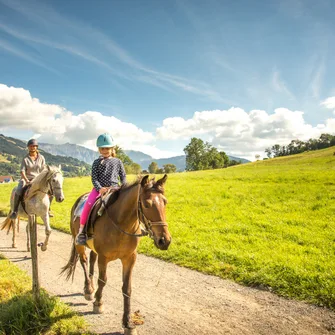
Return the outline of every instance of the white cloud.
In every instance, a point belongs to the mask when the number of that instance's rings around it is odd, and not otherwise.
[[[184,143],[192,137],[198,137],[210,142],[214,146],[230,155],[246,158],[253,160],[256,154],[260,154],[263,158],[265,148],[277,144],[283,145],[287,144],[293,139],[307,140],[311,138],[317,138],[323,133],[335,134],[335,118],[329,118],[325,123],[315,126],[305,123],[303,111],[294,111],[284,108],[277,108],[270,114],[263,110],[252,110],[248,112],[240,108],[235,107],[225,110],[197,111],[192,118],[172,117],[163,120],[161,127],[157,128],[155,135],[142,129],[131,123],[124,122],[116,117],[104,115],[97,111],[87,111],[79,115],[75,115],[61,106],[42,102],[31,96],[30,92],[22,88],[9,87],[0,83],[0,129],[19,129],[22,133],[28,131],[35,134],[41,142],[54,143],[63,143],[67,142],[82,145],[95,150],[95,142],[98,135],[105,132],[112,134],[116,143],[125,150],[132,150],[141,151],[150,155],[155,158],[171,157],[181,154],[183,147],[178,154],[169,149],[177,147],[176,143]],[[335,108],[335,97],[331,97],[320,103],[328,108]],[[158,143],[165,145],[166,151],[158,148]]]
[[[334,113],[335,111],[335,96],[331,96],[333,97],[328,97],[328,98],[321,102],[321,106],[322,105],[329,109],[334,109]]]
[[[196,112],[191,119],[186,120],[180,117],[170,118],[163,120],[163,126],[157,129],[157,137],[161,139],[173,139],[175,140],[193,137],[199,137],[207,141],[219,149],[224,151],[230,155],[253,159],[255,154],[261,154],[263,157],[265,148],[277,144],[284,145],[289,143],[293,139],[307,140],[310,138],[317,138],[324,132],[335,134],[335,119],[328,119],[325,124],[321,124],[314,127],[304,121],[303,115],[303,111],[294,111],[284,108],[277,108],[271,115],[262,110],[253,110],[248,113],[242,109],[238,108],[232,108],[228,110],[219,110]]]
[[[95,111],[88,111],[82,114],[76,115],[60,106],[40,102],[38,99],[32,97],[29,91],[22,88],[9,87],[5,85],[0,84],[0,128],[5,129],[15,128],[17,129],[28,130],[36,134],[41,142],[58,143],[63,143],[67,142],[84,145],[94,149],[97,136],[102,133],[107,132],[111,134],[118,145],[125,149],[135,146],[148,145],[154,141],[154,136],[149,132],[144,131],[133,124],[124,122],[112,116],[107,116]]]

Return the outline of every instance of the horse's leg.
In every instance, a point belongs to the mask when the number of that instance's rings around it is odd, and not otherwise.
[[[131,324],[130,315],[131,303],[130,298],[131,300],[131,285],[132,271],[136,261],[137,255],[136,251],[128,257],[121,259],[123,268],[123,284],[122,289],[124,301],[124,310],[122,322],[125,333],[123,334],[128,335],[133,334],[137,334],[134,324]]]
[[[93,282],[94,276],[94,267],[96,262],[97,256],[97,254],[92,250],[90,253],[89,270],[89,277],[91,282],[91,286],[94,291],[94,280]]]
[[[45,215],[41,216],[41,217],[44,223],[45,227],[45,240],[41,245],[41,249],[42,251],[46,251],[50,235],[52,231],[50,225],[48,210]]]
[[[17,230],[16,232],[17,226],[17,219],[13,220],[12,228],[13,230],[12,244],[12,248],[16,248],[17,247],[16,242],[16,236]]]
[[[102,255],[99,255],[98,260],[99,275],[98,284],[98,288],[95,294],[95,299],[96,299],[93,305],[93,312],[99,314],[103,313],[104,307],[103,308],[102,293],[103,289],[107,282],[107,276],[106,272],[108,261],[106,257]]]
[[[90,278],[90,276],[88,272],[88,260],[85,252],[83,247],[83,251],[79,253],[80,258],[80,262],[82,267],[84,271],[85,281],[84,291],[84,295],[85,299],[89,301],[93,300],[93,294],[94,290],[92,286],[92,282]]]
[[[27,223],[26,227],[27,243],[27,251],[30,252],[30,232],[29,223]]]

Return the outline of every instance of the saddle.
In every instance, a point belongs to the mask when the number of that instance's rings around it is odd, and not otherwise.
[[[24,211],[24,212],[28,214],[26,211],[25,205],[25,201],[29,193],[30,187],[31,189],[31,184],[29,184],[24,186],[23,185],[22,192],[20,198],[20,200],[19,200],[22,207]]]
[[[109,189],[107,193],[101,197],[97,198],[89,213],[85,226],[84,231],[87,235],[87,243],[89,247],[93,250],[90,245],[94,236],[94,225],[97,219],[98,218],[103,215],[110,198],[114,192],[120,189],[119,187],[115,187]],[[80,216],[85,203],[88,197],[87,193],[79,202],[74,212],[74,220]]]

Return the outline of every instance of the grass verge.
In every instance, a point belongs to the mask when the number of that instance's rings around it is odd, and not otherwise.
[[[88,325],[84,319],[73,311],[57,297],[50,296],[43,290],[41,290],[41,298],[39,304],[34,301],[31,291],[31,281],[30,277],[14,265],[0,254],[0,335],[6,335],[18,334],[23,335],[62,335],[69,334],[73,335],[77,334],[86,335],[93,334],[86,331]]]

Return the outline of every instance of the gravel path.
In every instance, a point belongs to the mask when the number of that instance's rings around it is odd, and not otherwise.
[[[132,312],[139,310],[144,317],[144,324],[137,327],[138,334],[163,335],[209,334],[213,335],[220,334],[248,335],[255,334],[293,334],[310,335],[335,334],[335,313],[326,309],[299,302],[284,299],[268,292],[241,286],[229,281],[206,275],[149,257],[139,255],[134,271],[133,277]],[[60,268],[66,264],[70,254],[71,236],[54,230],[50,238],[50,243],[47,252],[38,251],[41,286],[54,295],[58,296],[75,310],[84,316],[91,325],[91,330],[99,334],[122,335],[121,318],[123,309],[121,287],[121,265],[119,261],[109,263],[108,270],[108,282],[104,290],[105,313],[98,315],[92,313],[92,302],[87,302],[83,296],[83,274],[79,261],[76,271],[74,281],[67,282],[64,277],[59,277]],[[31,275],[31,263],[30,254],[25,251],[24,221],[18,239],[18,249],[11,249],[11,236],[0,230],[0,253]],[[38,226],[39,241],[44,238],[44,227]]]

